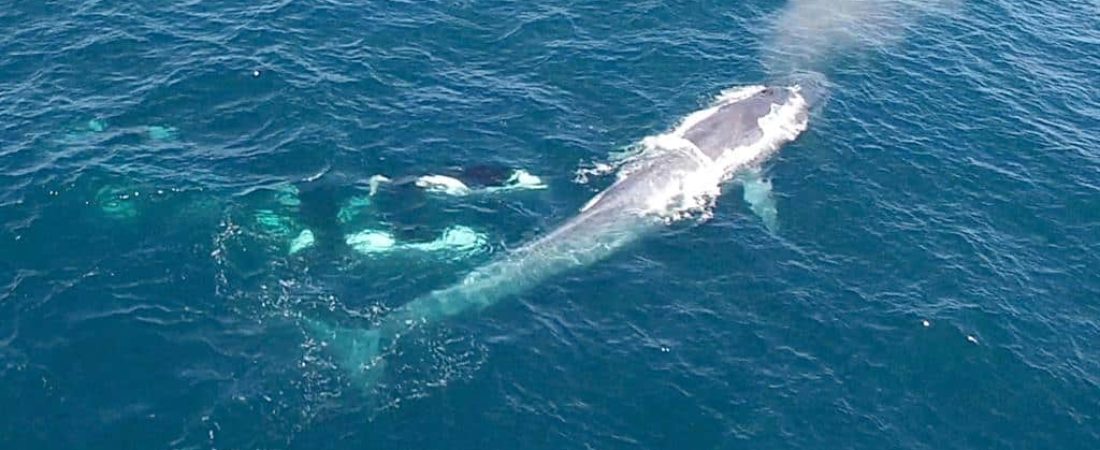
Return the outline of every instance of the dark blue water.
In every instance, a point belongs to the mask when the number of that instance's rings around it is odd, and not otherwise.
[[[933,8],[850,1],[807,13],[818,2],[376,1],[187,2],[86,0],[0,3],[0,341],[0,449],[512,449],[517,448],[1100,449],[1100,106],[1100,4],[1087,0],[937,2]],[[432,235],[452,224],[467,224],[489,235],[494,254],[516,246],[568,218],[611,179],[574,184],[575,170],[671,127],[730,86],[790,81],[795,70],[827,82],[807,132],[764,165],[778,198],[780,231],[770,234],[732,186],[705,223],[677,223],[605,261],[406,339],[389,358],[382,384],[364,389],[301,324],[301,316],[365,325],[384,311],[452,282],[491,257],[363,256],[336,247],[286,255],[285,242],[261,231],[255,211],[279,209],[279,190],[317,176],[333,203],[356,195],[373,174],[404,176],[482,164],[524,168],[543,177],[550,189],[501,196],[446,199],[402,193],[379,197],[357,220],[362,226],[412,228],[410,235]]]

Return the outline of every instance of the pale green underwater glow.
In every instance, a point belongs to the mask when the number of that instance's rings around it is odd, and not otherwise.
[[[371,199],[367,196],[356,196],[349,199],[339,211],[337,217],[341,223],[346,224],[354,220],[367,208],[371,205]]]
[[[292,207],[296,207],[300,205],[299,193],[299,189],[295,186],[291,184],[287,184],[278,187],[276,190],[276,202],[283,206]]]
[[[160,141],[174,139],[177,134],[177,129],[173,127],[157,126],[148,126],[146,131],[149,138]]]
[[[138,215],[138,209],[136,203],[136,198],[137,194],[133,190],[123,186],[108,185],[100,188],[95,195],[95,204],[106,217],[117,220],[132,219]]]
[[[93,132],[102,132],[106,130],[107,126],[106,122],[100,119],[92,119],[87,122],[87,129]]]

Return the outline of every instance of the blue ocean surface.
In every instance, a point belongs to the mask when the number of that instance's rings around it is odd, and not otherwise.
[[[1100,5],[1094,0],[871,0],[627,1],[555,0],[296,1],[0,0],[0,449],[983,449],[1100,449]],[[312,320],[363,331],[409,301],[462,280],[464,274],[562,224],[615,176],[577,176],[675,125],[729,88],[757,84],[814,85],[816,96],[807,131],[760,167],[776,195],[778,227],[770,230],[743,200],[744,188],[730,183],[706,216],[672,223],[606,259],[568,272],[487,307],[422,328],[387,350],[380,376],[368,380],[350,368],[361,347],[309,329]],[[548,188],[454,198],[391,183],[370,196],[368,179],[380,174],[394,180],[480,168],[526,169]],[[484,238],[476,251],[357,251],[341,244],[346,233],[373,229],[401,245],[429,242],[460,225]]]

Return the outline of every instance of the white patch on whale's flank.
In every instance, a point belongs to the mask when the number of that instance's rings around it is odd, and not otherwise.
[[[364,230],[359,232],[345,236],[345,241],[348,246],[357,251],[364,254],[374,254],[393,250],[398,243],[392,234],[386,231],[376,230]]]
[[[520,169],[515,171],[509,179],[508,182],[509,186],[519,189],[544,189],[547,187],[539,177],[530,173],[525,170]]]
[[[373,229],[368,229],[345,236],[345,242],[354,250],[364,255],[375,256],[397,251],[410,251],[434,253],[449,253],[452,258],[461,258],[488,251],[489,243],[487,236],[469,227],[458,225],[447,228],[436,240],[421,242],[401,242],[393,234],[388,231]]]
[[[503,185],[485,187],[474,192],[493,193],[522,190],[540,190],[549,188],[539,177],[523,169],[518,169],[513,172]]]
[[[289,247],[288,254],[293,255],[315,244],[315,237],[311,230],[307,229],[301,231],[299,235],[292,240]]]
[[[456,178],[439,175],[428,175],[417,178],[415,185],[431,192],[442,193],[447,195],[460,196],[468,195],[472,190],[466,184]]]
[[[460,179],[450,176],[431,174],[417,177],[414,181],[414,185],[430,193],[454,196],[464,196],[476,194],[487,194],[502,193],[511,191],[534,190],[540,190],[549,188],[541,178],[523,169],[517,169],[512,172],[508,179],[499,185],[476,188],[472,188]],[[369,178],[370,195],[375,195],[383,184],[393,183],[393,180],[383,175],[379,174]]]
[[[409,249],[430,252],[452,252],[453,256],[460,257],[470,256],[488,250],[488,237],[469,227],[459,225],[450,227],[443,232],[439,238],[429,242],[406,244],[402,247]]]

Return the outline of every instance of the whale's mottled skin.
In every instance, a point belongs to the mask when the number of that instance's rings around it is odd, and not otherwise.
[[[795,105],[798,90],[784,87],[760,87],[749,95],[726,100],[689,118],[673,136],[674,148],[660,148],[625,171],[614,184],[591,200],[580,212],[549,233],[471,272],[461,282],[413,300],[382,318],[376,328],[365,330],[334,328],[313,322],[313,327],[341,356],[341,363],[353,370],[365,374],[376,371],[380,364],[379,351],[392,344],[394,340],[416,328],[471,310],[480,309],[524,291],[561,272],[597,262],[665,222],[661,213],[677,202],[687,187],[701,177],[713,177],[716,171],[727,178],[734,172],[756,163],[796,136],[798,131],[777,136],[766,129],[761,120],[781,108],[796,108],[795,115],[805,120],[804,102]]]
[[[684,134],[684,138],[695,144],[705,154],[714,160],[732,148],[754,143],[763,137],[763,131],[758,120],[771,112],[773,105],[784,105],[790,101],[793,94],[790,89],[785,88],[767,87],[756,94],[742,100],[719,105],[717,111],[705,119],[691,126]]]

